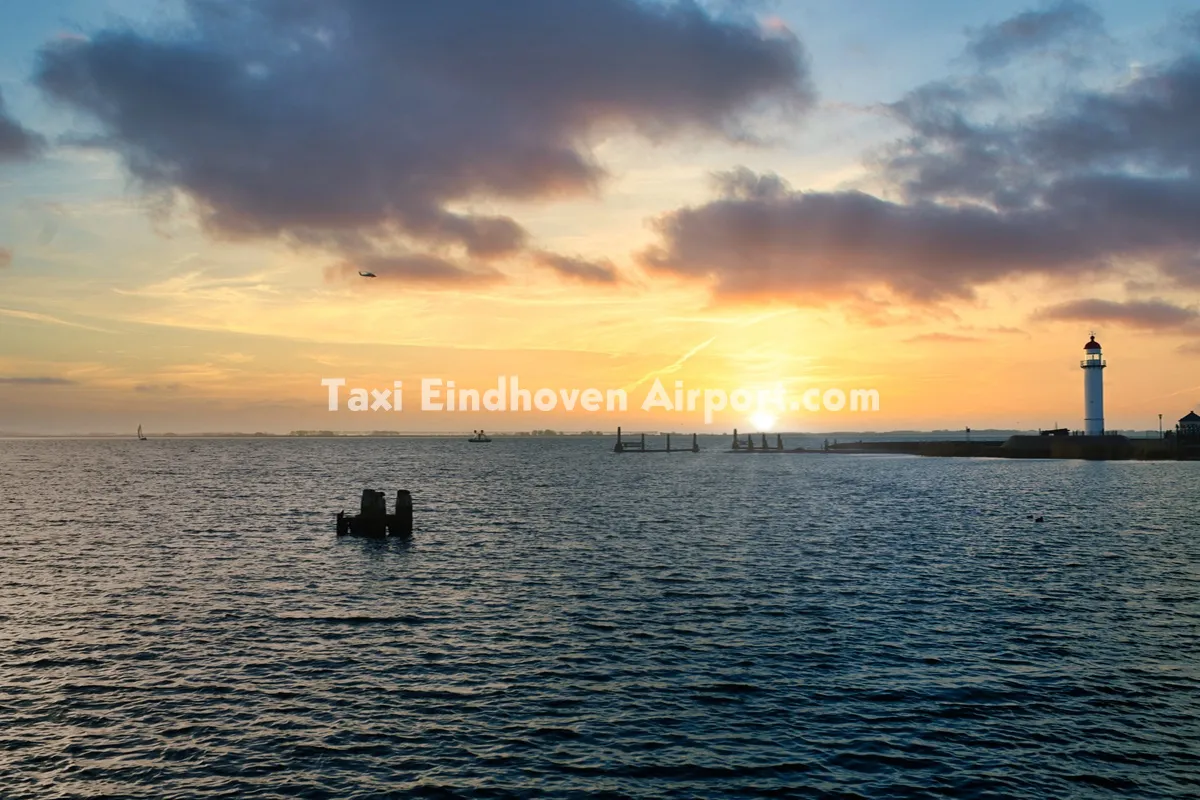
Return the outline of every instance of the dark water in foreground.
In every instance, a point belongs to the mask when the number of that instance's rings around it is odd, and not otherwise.
[[[0,795],[7,797],[719,797],[723,796],[1192,797],[1200,795],[1200,464],[1031,462],[836,456],[612,455],[605,440],[500,440],[484,447],[445,439],[353,440],[0,441]],[[409,545],[334,539],[331,512],[354,507],[360,487],[413,490],[419,533]]]

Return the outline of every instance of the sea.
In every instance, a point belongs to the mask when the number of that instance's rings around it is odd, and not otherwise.
[[[701,453],[613,454],[611,439],[575,436],[467,442],[464,437],[0,440],[0,798],[726,798],[1195,798],[1200,789],[1200,463],[944,459],[870,455],[733,454],[725,440],[701,437]],[[362,488],[413,493],[416,531],[409,541],[337,538],[334,514],[357,509]]]

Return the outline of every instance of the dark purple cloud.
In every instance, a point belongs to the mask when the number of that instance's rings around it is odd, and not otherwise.
[[[167,384],[138,384],[134,386],[134,391],[143,394],[177,394],[184,388],[182,384],[178,383],[169,383]]]
[[[971,37],[965,52],[983,66],[1000,66],[1014,58],[1034,52],[1043,51],[1068,39],[1086,41],[1104,34],[1103,19],[1092,7],[1075,0],[1060,0],[1035,10],[1025,11],[999,23],[990,24],[969,32]]]
[[[654,222],[662,242],[641,255],[649,269],[713,281],[715,294],[725,299],[771,297],[809,303],[856,296],[868,289],[883,286],[908,299],[920,302],[971,296],[976,285],[1035,271],[1082,272],[1094,268],[1104,249],[1100,238],[1084,236],[1078,226],[1032,211],[1002,213],[985,207],[892,203],[861,192],[794,192],[776,176],[768,177],[774,193],[747,196],[733,174],[719,176],[725,194],[708,203],[667,213]],[[762,176],[740,173],[756,190],[764,184]]]
[[[777,175],[760,175],[741,169],[717,176],[717,195],[710,202],[665,213],[655,221],[661,240],[642,255],[648,268],[709,281],[721,298],[778,298],[805,304],[865,295],[878,288],[917,302],[970,297],[979,285],[1027,275],[1069,276],[1119,270],[1124,263],[1138,261],[1158,266],[1160,280],[1180,285],[1200,284],[1200,58],[1195,52],[1143,68],[1137,77],[1105,91],[1069,91],[1040,113],[995,115],[1009,93],[996,77],[979,75],[924,85],[887,108],[907,133],[872,162],[899,193],[890,201],[858,192],[803,192],[791,190]]]
[[[48,386],[56,386],[75,385],[76,381],[59,377],[40,376],[26,377],[4,377],[0,376],[0,385],[25,385]]]
[[[0,94],[0,162],[26,160],[31,159],[40,154],[44,146],[44,139],[39,135],[25,128],[8,114],[2,94]]]
[[[1195,308],[1183,307],[1161,300],[1133,301],[1122,302],[1099,299],[1081,299],[1041,309],[1033,315],[1037,320],[1074,321],[1089,323],[1116,323],[1138,328],[1156,330],[1194,327],[1200,318],[1200,313]]]
[[[595,284],[616,284],[619,280],[619,276],[614,265],[608,260],[591,261],[578,257],[570,257],[563,255],[545,251],[535,254],[536,261],[539,265],[552,270],[561,276],[581,282]]]
[[[588,144],[589,137],[622,127],[660,139],[690,129],[718,136],[737,136],[742,118],[763,101],[806,106],[812,99],[802,50],[796,39],[717,18],[692,2],[642,2],[638,0],[440,0],[433,2],[258,0],[236,3],[192,0],[186,4],[191,24],[181,33],[153,35],[119,27],[103,30],[84,40],[63,40],[43,47],[35,80],[49,96],[80,112],[98,131],[95,142],[120,154],[131,173],[150,191],[180,190],[194,200],[211,232],[234,236],[287,236],[342,252],[346,239],[402,240],[377,251],[457,247],[474,259],[508,256],[526,247],[526,232],[512,219],[451,210],[478,198],[527,199],[590,191],[605,175]]]

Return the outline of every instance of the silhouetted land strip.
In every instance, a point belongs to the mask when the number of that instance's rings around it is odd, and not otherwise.
[[[1120,435],[1086,436],[1040,436],[1014,435],[1005,440],[955,441],[894,441],[839,443],[830,445],[827,452],[834,454],[872,453],[905,454],[932,457],[973,457],[1105,460],[1200,460],[1200,441],[1182,441],[1170,438],[1160,439],[1133,439]]]

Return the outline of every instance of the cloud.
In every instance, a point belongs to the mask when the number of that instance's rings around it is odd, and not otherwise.
[[[0,246],[0,269],[8,267],[12,264],[13,258],[12,250]]]
[[[1088,5],[1072,0],[1060,0],[1039,10],[1026,11],[999,23],[991,24],[969,31],[970,40],[966,48],[967,55],[983,66],[1001,66],[1015,57],[1043,50],[1067,38],[1088,39],[1103,35],[1104,27],[1102,17]]]
[[[1192,188],[1200,169],[1200,60],[1195,53],[1143,68],[1133,80],[1107,90],[1075,90],[1062,93],[1049,108],[1019,116],[977,112],[981,104],[1005,97],[1006,89],[988,77],[944,81],[920,87],[887,108],[897,120],[912,132],[884,153],[878,163],[909,200],[972,201],[1003,209],[1026,208],[1048,201],[1074,199],[1055,195],[1089,180],[1120,194],[1128,187],[1159,202],[1182,185]],[[1115,201],[1110,193],[1102,201]]]
[[[982,341],[977,337],[937,332],[933,333],[921,334],[910,337],[904,340],[907,343],[969,343]]]
[[[1184,16],[1180,28],[1184,34],[1200,40],[1200,12],[1193,12]]]
[[[576,257],[570,257],[550,252],[541,251],[535,255],[539,265],[552,270],[564,277],[586,283],[599,284],[616,284],[619,279],[615,266],[608,260],[591,261]]]
[[[169,384],[138,384],[134,386],[134,391],[138,393],[147,394],[175,394],[179,392],[184,388],[182,384],[178,383],[171,383]]]
[[[897,295],[920,302],[972,296],[975,285],[1039,270],[1081,272],[1091,268],[1101,246],[1037,212],[1002,213],[983,207],[893,203],[861,192],[796,192],[783,187],[765,197],[747,197],[737,189],[706,204],[672,211],[652,222],[662,241],[640,254],[648,269],[712,281],[716,295],[728,299],[775,297],[807,304],[855,297],[872,288],[885,287]],[[725,188],[746,186],[725,174],[717,182]],[[779,178],[772,177],[769,183],[785,186]]]
[[[1195,308],[1181,307],[1162,300],[1132,301],[1122,302],[1097,299],[1082,299],[1061,304],[1037,311],[1032,317],[1038,320],[1061,321],[1077,321],[1089,323],[1118,323],[1137,328],[1157,330],[1193,327],[1200,318],[1200,313]]]
[[[25,128],[18,122],[7,114],[7,110],[2,94],[0,94],[0,162],[28,160],[40,155],[45,146],[45,142],[43,137]]]
[[[504,274],[489,266],[483,265],[468,268],[439,257],[427,254],[408,254],[395,256],[379,255],[368,255],[341,262],[326,269],[326,279],[331,282],[344,281],[396,282],[426,287],[478,285],[496,283],[505,280]],[[377,278],[362,278],[358,272],[372,272]]]
[[[660,240],[640,255],[647,268],[709,282],[721,299],[780,299],[807,305],[876,295],[877,290],[921,304],[972,296],[981,285],[1034,275],[1058,277],[1120,272],[1138,266],[1154,268],[1173,286],[1200,286],[1200,132],[1200,56],[1194,51],[1141,69],[1137,77],[1104,90],[1066,89],[1045,108],[1033,110],[1008,105],[1009,89],[992,75],[951,78],[919,87],[886,109],[907,130],[895,143],[868,157],[882,181],[894,190],[889,200],[856,191],[806,192],[793,190],[779,176],[756,174],[742,168],[716,176],[716,196],[708,202],[671,211],[652,221]]]
[[[478,198],[543,199],[593,190],[605,175],[588,142],[619,128],[659,139],[690,131],[738,139],[745,116],[767,101],[804,109],[813,101],[804,54],[794,35],[712,15],[693,2],[514,0],[440,0],[436,3],[327,2],[261,0],[232,4],[194,0],[187,4],[190,22],[179,34],[155,36],[124,28],[105,29],[88,38],[51,41],[40,50],[36,81],[48,96],[81,113],[97,129],[95,144],[115,151],[144,188],[167,198],[177,191],[191,198],[212,233],[240,237],[284,237],[347,254],[362,251],[368,239],[382,256],[394,250],[457,248],[476,260],[508,256],[524,247],[527,233],[515,220],[448,210]]]
[[[33,377],[0,377],[0,385],[23,385],[56,386],[74,385],[78,382],[72,380],[59,377],[35,376]]]

